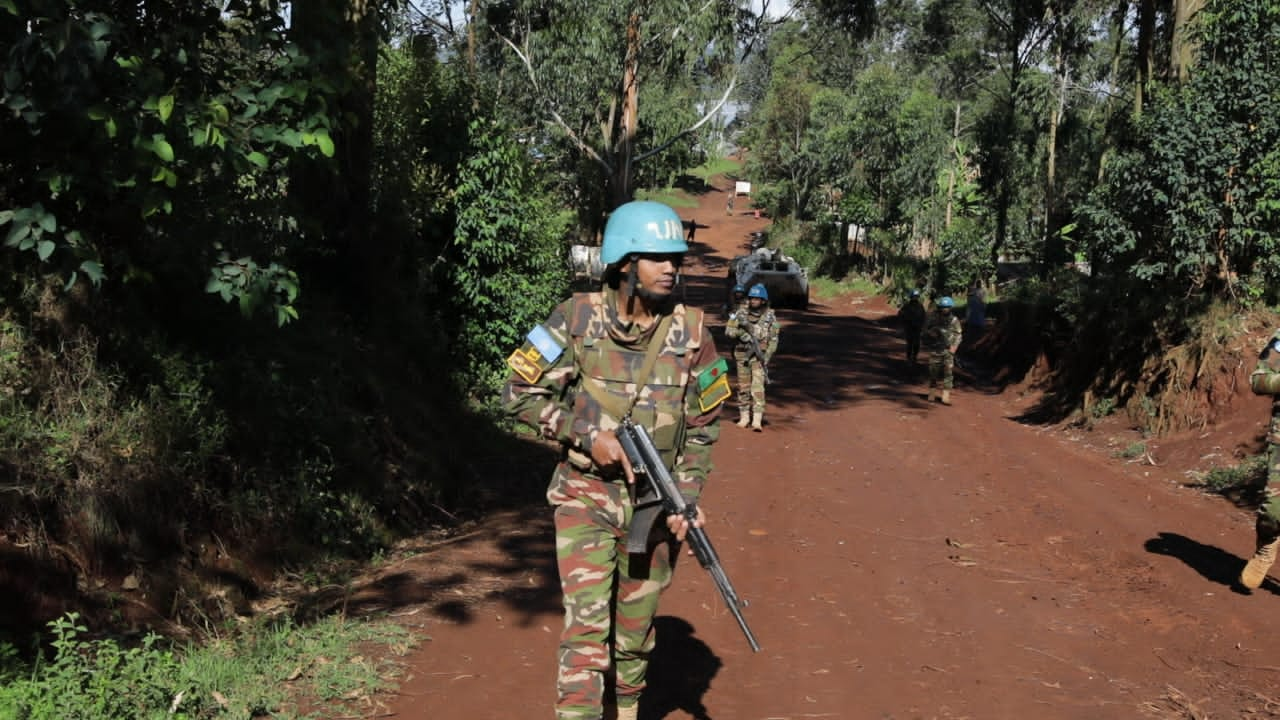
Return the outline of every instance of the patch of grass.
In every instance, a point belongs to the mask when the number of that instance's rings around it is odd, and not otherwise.
[[[674,188],[661,188],[659,189],[638,189],[635,194],[635,200],[647,200],[661,202],[675,208],[698,208],[698,201],[682,190]]]
[[[881,294],[882,288],[870,279],[859,276],[850,276],[840,280],[824,277],[811,277],[810,282],[811,295],[815,297],[825,299],[844,294],[853,293],[871,296]]]
[[[1263,454],[1249,458],[1233,467],[1214,468],[1206,472],[1200,483],[1207,490],[1225,494],[1235,492],[1262,489],[1267,483],[1267,456]]]
[[[31,665],[22,664],[14,647],[0,643],[0,719],[38,720],[138,718],[143,719],[247,718],[267,715],[282,720],[321,717],[299,708],[358,703],[389,684],[393,668],[358,651],[368,643],[387,646],[400,655],[412,645],[407,630],[391,623],[356,621],[332,617],[304,627],[290,622],[268,621],[238,629],[232,636],[177,649],[155,634],[146,636],[139,645],[127,648],[113,640],[89,640],[78,615],[72,613],[50,623],[52,657],[39,656]]]
[[[1097,420],[1107,417],[1114,413],[1117,407],[1116,399],[1113,397],[1104,397],[1088,407],[1088,413],[1092,419]]]
[[[722,157],[709,160],[702,165],[688,170],[687,174],[697,177],[707,183],[711,177],[722,174],[734,176],[742,170],[743,162],[726,157]]]
[[[1126,447],[1113,453],[1115,457],[1123,459],[1132,459],[1144,456],[1147,451],[1147,446],[1145,442],[1141,441],[1137,441],[1130,444]]]

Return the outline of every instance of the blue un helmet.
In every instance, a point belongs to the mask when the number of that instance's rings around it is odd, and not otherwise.
[[[955,304],[953,299],[949,296],[942,296],[938,301],[938,307],[943,308],[953,308]]]
[[[763,284],[757,283],[751,287],[747,295],[748,298],[759,298],[768,301],[769,298],[767,290]]]
[[[607,266],[617,264],[630,254],[654,254],[685,253],[689,249],[684,238],[683,223],[675,211],[667,205],[652,201],[633,201],[620,206],[613,211],[605,227],[601,251],[601,262]]]

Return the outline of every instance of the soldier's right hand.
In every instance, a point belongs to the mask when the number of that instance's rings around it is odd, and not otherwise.
[[[600,431],[591,444],[591,457],[594,463],[606,473],[611,474],[617,471],[620,467],[629,485],[634,485],[634,475],[629,461],[614,431]]]

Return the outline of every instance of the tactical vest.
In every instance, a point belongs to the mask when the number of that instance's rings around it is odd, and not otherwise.
[[[692,363],[702,343],[704,316],[701,310],[678,304],[673,308],[665,335],[661,338],[651,336],[650,341],[663,343],[648,379],[639,377],[649,346],[644,341],[632,346],[621,345],[610,336],[606,300],[603,293],[574,294],[566,313],[567,329],[579,370],[572,392],[574,417],[586,419],[594,426],[604,430],[615,430],[621,418],[612,414],[628,407],[634,421],[650,430],[655,445],[668,468],[673,468],[684,439],[687,385],[692,374]],[[588,473],[592,467],[590,457],[575,449],[569,449],[568,461],[578,470]],[[605,410],[592,394],[601,395],[613,410]]]

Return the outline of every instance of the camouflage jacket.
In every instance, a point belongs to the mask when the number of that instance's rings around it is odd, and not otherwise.
[[[734,359],[740,361],[746,360],[752,356],[747,338],[754,337],[764,355],[766,364],[771,360],[778,347],[780,328],[780,324],[773,309],[768,307],[754,313],[745,304],[731,315],[725,329],[726,337],[736,342],[733,351]]]
[[[592,480],[621,480],[620,476],[607,478],[591,459],[590,446],[598,432],[616,429],[620,421],[596,399],[599,394],[609,399],[604,404],[625,408],[636,397],[631,418],[648,430],[682,492],[690,501],[696,500],[711,469],[711,446],[718,438],[720,405],[729,394],[726,363],[717,353],[702,311],[676,303],[669,312],[670,322],[650,378],[638,379],[651,340],[661,321],[641,332],[618,319],[616,310],[617,292],[608,288],[602,292],[577,294],[557,307],[545,323],[536,327],[507,361],[513,371],[502,393],[505,412],[546,438],[560,442],[564,453],[547,494],[552,504],[562,504],[586,492]]]
[[[944,314],[937,309],[929,314],[922,337],[922,342],[925,348],[934,351],[948,351],[953,347],[958,346],[962,338],[963,330],[960,320],[954,313]]]
[[[1268,341],[1260,352],[1258,361],[1250,377],[1251,388],[1255,394],[1272,396],[1272,416],[1267,436],[1267,442],[1280,445],[1280,329]]]
[[[926,316],[926,312],[923,306],[919,300],[913,298],[901,307],[898,312],[898,316],[904,327],[910,331],[919,332],[925,323]]]

